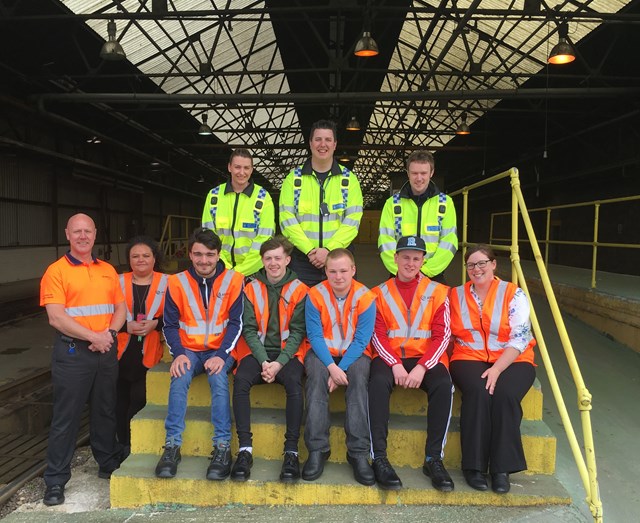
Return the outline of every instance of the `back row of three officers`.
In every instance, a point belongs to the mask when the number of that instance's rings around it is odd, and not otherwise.
[[[321,120],[312,124],[309,141],[311,156],[304,164],[293,169],[282,184],[279,202],[279,216],[282,233],[294,246],[290,267],[305,284],[312,286],[325,279],[324,268],[328,252],[337,248],[348,248],[357,235],[363,211],[363,196],[358,178],[346,167],[339,164],[333,157],[337,146],[336,126],[332,121]],[[442,274],[451,261],[457,249],[456,216],[453,202],[433,184],[434,160],[429,152],[417,151],[409,155],[407,162],[408,182],[386,202],[381,217],[378,244],[382,261],[391,274],[398,273],[394,258],[397,240],[403,236],[418,235],[425,241],[427,253],[421,272],[433,280],[443,282]],[[274,204],[268,192],[252,181],[253,161],[248,149],[237,149],[232,153],[228,166],[230,181],[212,189],[205,200],[201,225],[216,232],[222,241],[221,257],[227,267],[248,276],[258,271],[262,266],[259,253],[260,245],[275,233]]]

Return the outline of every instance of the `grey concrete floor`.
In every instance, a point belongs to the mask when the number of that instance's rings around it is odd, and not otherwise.
[[[72,509],[72,504],[57,508],[48,508],[39,503],[24,506],[21,512],[15,512],[4,519],[9,523],[69,522],[190,521],[198,522],[258,520],[262,521],[363,522],[374,518],[421,522],[585,522],[592,520],[585,498],[585,493],[548,385],[547,373],[537,357],[537,372],[545,393],[544,406],[544,420],[558,438],[557,476],[573,498],[573,505],[566,507],[550,507],[528,508],[364,506],[350,507],[261,507],[229,506],[204,509],[167,507],[139,510],[103,510],[107,490],[100,487],[102,499],[93,506],[76,504],[78,512],[72,514],[62,511]],[[640,469],[638,465],[640,422],[640,354],[607,338],[588,325],[565,315],[565,322],[587,387],[593,396],[592,418],[600,491],[604,509],[604,521],[619,523],[637,521],[640,510]],[[50,357],[51,331],[42,316],[0,328],[0,356],[9,348],[29,348],[22,358],[0,358],[0,383],[25,371],[27,367],[46,365]],[[557,336],[551,328],[551,318],[545,299],[533,298],[562,391],[579,441],[582,437],[575,388]],[[386,275],[373,246],[358,246],[358,278],[368,285],[378,284]],[[86,497],[93,497],[97,486],[77,472],[75,487],[68,489],[70,496],[75,489],[86,489]],[[451,284],[457,283],[459,268],[447,275]],[[626,285],[626,294],[637,293],[634,283]],[[86,473],[93,476],[96,471],[89,469]],[[625,285],[615,277],[616,285]]]

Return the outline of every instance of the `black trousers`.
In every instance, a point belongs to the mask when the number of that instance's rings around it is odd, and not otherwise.
[[[426,372],[420,387],[428,395],[427,422],[427,435],[425,447],[425,456],[436,459],[442,459],[444,455],[444,448],[451,415],[453,396],[453,386],[448,370],[441,362]],[[389,402],[394,385],[394,380],[392,370],[381,358],[375,358],[371,362],[369,388],[369,410],[373,457],[386,457],[389,419],[390,415]],[[402,362],[405,369],[409,372],[416,366],[418,358],[405,358]]]
[[[520,403],[535,380],[535,367],[527,362],[514,362],[500,374],[492,396],[486,389],[486,380],[480,377],[492,364],[479,361],[467,361],[457,360],[450,363],[451,373],[455,383],[462,393],[461,419],[462,469],[496,473],[514,473],[527,469],[521,437],[520,426],[523,414]]]
[[[236,427],[240,448],[252,446],[252,438],[250,412],[250,390],[252,386],[265,383],[261,376],[261,366],[253,355],[248,355],[240,361],[234,378],[233,399],[233,409]],[[290,451],[297,452],[304,407],[302,380],[305,368],[295,356],[276,375],[275,381],[284,386],[286,394],[286,427],[284,451]]]
[[[116,406],[117,434],[118,442],[122,445],[127,446],[131,446],[131,436],[130,423],[133,416],[141,410],[146,404],[146,371],[140,378],[133,380],[119,377],[117,381],[117,402]]]
[[[71,348],[69,343],[56,336],[53,349],[51,372],[53,388],[53,416],[49,434],[47,454],[47,468],[43,476],[47,486],[67,483],[71,476],[70,465],[76,445],[80,419],[84,405],[89,401],[90,409],[90,441],[93,455],[101,470],[108,471],[115,470],[120,464],[121,448],[116,441],[116,383],[118,375],[117,351],[115,347],[103,354],[89,351],[87,342],[75,340],[75,348]]]
[[[326,275],[324,269],[318,269],[312,265],[307,256],[296,248],[292,253],[290,265],[291,270],[295,273],[300,280],[308,286],[312,287],[326,279]]]

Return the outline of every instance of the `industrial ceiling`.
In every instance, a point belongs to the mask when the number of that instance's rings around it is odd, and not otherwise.
[[[108,143],[129,158],[126,165],[113,165],[114,177],[120,170],[131,176],[131,156],[146,164],[132,175],[182,185],[203,180],[211,184],[221,180],[231,148],[246,147],[253,151],[258,178],[276,193],[290,167],[305,159],[309,125],[320,117],[334,119],[339,126],[338,153],[360,178],[367,206],[374,205],[389,194],[390,173],[402,171],[407,152],[419,148],[439,151],[468,151],[477,148],[455,133],[464,115],[473,132],[474,122],[499,109],[503,100],[517,100],[521,105],[508,110],[528,112],[551,99],[566,98],[589,103],[589,99],[638,97],[640,82],[637,75],[629,77],[607,71],[607,48],[597,57],[580,55],[580,42],[604,25],[636,29],[640,21],[638,1],[608,0],[604,1],[478,0],[381,1],[347,0],[303,1],[124,0],[0,0],[1,60],[2,73],[13,75],[31,104],[95,142]],[[547,65],[547,58],[564,24],[568,40],[577,48],[577,66]],[[116,37],[127,58],[115,63],[99,57],[110,20],[116,24]],[[363,31],[369,31],[380,49],[377,57],[354,57],[354,48]],[[210,137],[196,134],[204,116],[213,133]],[[344,127],[354,117],[361,129],[347,132]],[[544,78],[544,84],[529,81]]]

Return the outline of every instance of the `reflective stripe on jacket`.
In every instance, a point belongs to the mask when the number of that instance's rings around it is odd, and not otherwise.
[[[306,299],[309,288],[297,278],[283,285],[278,303],[279,325],[281,344],[281,349],[285,348],[289,335],[289,324],[295,308],[301,302]],[[260,341],[264,344],[269,322],[268,291],[264,283],[256,279],[246,286],[244,290],[247,299],[252,303],[257,323],[257,329]],[[251,349],[242,336],[235,347],[234,357],[238,362],[251,353]],[[308,340],[305,338],[294,355],[302,363],[309,347]]]
[[[168,290],[180,313],[179,324],[179,334],[182,347],[193,351],[216,350],[221,346],[229,319],[229,311],[234,302],[240,297],[243,285],[244,277],[236,271],[225,269],[213,282],[208,301],[208,309],[204,308],[197,281],[186,271],[169,276]]]
[[[450,361],[461,360],[477,360],[493,363],[501,356],[509,341],[511,329],[509,323],[509,305],[518,287],[512,283],[495,278],[484,301],[481,313],[471,291],[471,281],[452,290],[450,299],[451,313],[451,329],[454,340],[453,351]],[[533,364],[535,340],[533,336],[525,350],[516,358],[515,362],[527,362]]]
[[[360,185],[356,175],[335,161],[331,170],[323,184],[320,183],[308,160],[302,167],[297,167],[290,172],[283,182],[280,195],[279,216],[282,233],[293,243],[296,248],[305,254],[316,247],[323,247],[329,250],[348,247],[357,235],[363,211],[363,199]],[[326,203],[325,213],[321,212],[321,203]]]
[[[381,216],[378,242],[378,246],[381,259],[388,271],[394,275],[398,272],[394,258],[397,242],[401,236],[419,235],[425,242],[426,248],[426,253],[421,272],[430,278],[443,272],[451,262],[458,247],[455,207],[450,197],[438,192],[426,200],[419,209],[417,205],[410,195],[407,188],[403,187],[399,194],[390,198],[385,203]]]
[[[202,226],[212,230],[221,238],[222,246],[220,253],[220,257],[227,268],[232,268],[243,275],[248,276],[258,271],[262,266],[259,250],[263,242],[274,234],[275,230],[274,205],[271,197],[265,189],[252,182],[246,190],[240,193],[236,193],[231,189],[231,185],[226,183],[216,187],[208,193],[204,204],[202,218]]]
[[[391,349],[402,358],[419,358],[427,353],[430,346],[432,334],[431,327],[435,313],[447,300],[449,288],[421,276],[409,309],[406,304],[396,285],[394,278],[373,289],[377,297],[376,302],[377,311],[381,314],[387,327],[387,335]],[[437,352],[426,367],[430,368],[440,361],[448,367],[447,345],[437,348]]]
[[[153,272],[153,278],[145,302],[146,320],[152,320],[161,317],[163,313],[164,303],[164,298],[168,280],[168,275],[156,272]],[[161,359],[163,352],[163,346],[161,342],[159,331],[153,330],[146,335],[143,340],[142,350],[143,356],[142,362],[145,367],[150,368],[156,365]],[[136,320],[133,317],[133,273],[129,272],[120,275],[120,286],[125,297],[125,301],[127,310],[126,317],[127,322]],[[130,334],[126,332],[120,332],[118,335],[118,359],[121,358],[128,345],[131,338]]]
[[[309,299],[320,313],[324,340],[330,352],[333,357],[343,357],[355,337],[358,316],[369,308],[376,298],[375,293],[359,282],[353,280],[351,288],[344,302],[343,313],[339,313],[339,306],[328,282],[324,281],[313,287],[309,291]],[[364,352],[370,356],[368,349]]]

